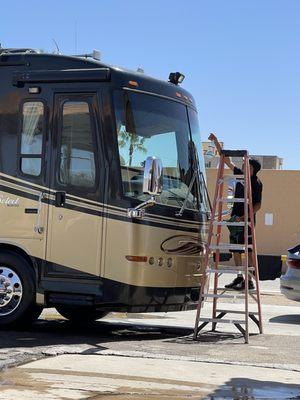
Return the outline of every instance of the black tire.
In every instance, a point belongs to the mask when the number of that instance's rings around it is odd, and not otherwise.
[[[109,312],[98,311],[92,307],[77,306],[65,305],[58,305],[60,306],[56,306],[56,309],[62,316],[70,321],[75,324],[90,323],[102,318],[104,318],[108,313]]]
[[[36,304],[36,289],[35,276],[32,267],[25,258],[13,252],[5,251],[0,251],[0,277],[4,270],[11,270],[19,280],[21,282],[22,290],[22,295],[20,296],[19,303],[10,312],[9,308],[0,307],[0,328],[14,328],[16,327],[21,328],[29,325],[38,318],[41,313],[43,308]]]

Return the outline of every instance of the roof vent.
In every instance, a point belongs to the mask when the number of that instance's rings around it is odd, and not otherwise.
[[[95,48],[92,53],[83,54],[75,55],[74,55],[75,57],[86,58],[91,58],[95,60],[100,61],[101,59],[101,52],[99,50],[95,50]]]
[[[28,48],[1,48],[0,46],[0,55],[9,54],[34,54],[38,53],[36,50]]]

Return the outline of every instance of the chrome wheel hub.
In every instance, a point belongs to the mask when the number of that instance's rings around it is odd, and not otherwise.
[[[16,272],[9,268],[0,265],[0,317],[11,313],[17,308],[20,303],[22,298],[23,292],[22,284],[20,279]]]

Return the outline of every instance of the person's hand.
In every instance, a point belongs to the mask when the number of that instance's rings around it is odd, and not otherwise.
[[[214,133],[210,133],[209,138],[208,136],[208,140],[213,141],[215,142],[217,139],[217,138]]]

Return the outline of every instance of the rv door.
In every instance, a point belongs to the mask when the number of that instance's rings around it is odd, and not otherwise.
[[[100,216],[101,209],[99,193],[99,176],[98,153],[99,127],[97,115],[97,94],[70,94],[64,93],[55,95],[54,102],[54,111],[52,135],[53,143],[53,152],[51,162],[51,187],[53,191],[52,203],[49,214],[49,238],[47,248],[47,260],[50,266],[50,275],[91,278],[100,275],[101,227],[102,222]]]

